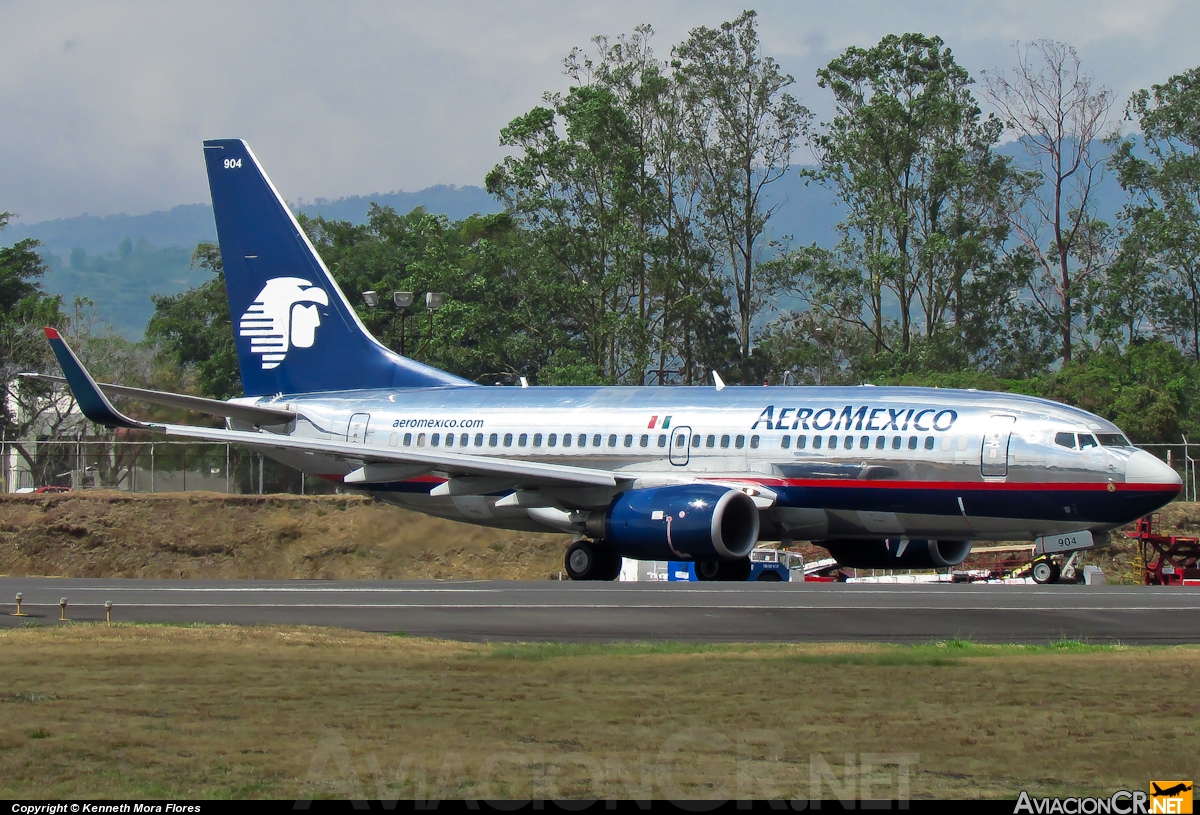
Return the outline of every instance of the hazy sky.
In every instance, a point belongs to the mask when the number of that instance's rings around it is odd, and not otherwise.
[[[566,87],[560,63],[569,50],[598,34],[618,35],[645,21],[656,27],[655,46],[662,57],[696,25],[714,25],[736,16],[748,4],[719,2],[412,2],[45,2],[0,0],[0,210],[15,210],[25,222],[82,214],[140,213],[209,200],[200,140],[215,137],[246,137],[288,200],[419,189],[434,184],[477,184],[503,154],[496,141],[500,127],[538,102],[542,91]],[[793,2],[757,3],[765,49],[798,79],[793,92],[821,117],[830,113],[828,93],[815,87],[814,72],[849,44],[872,45],[884,34],[917,31],[941,36],[971,72],[1012,65],[1012,41],[1054,37],[1076,46],[1086,66],[1119,94],[1118,115],[1128,94],[1200,63],[1200,3],[1170,0],[829,2]]]

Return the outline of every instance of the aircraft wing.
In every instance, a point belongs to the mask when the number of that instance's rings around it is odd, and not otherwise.
[[[261,405],[243,405],[220,400],[98,382],[97,387],[105,394],[126,397],[161,405],[185,409],[207,414],[226,417],[248,422],[259,426],[286,424],[296,418],[296,412],[280,407]],[[68,383],[66,377],[34,373],[20,373],[23,378],[58,384]]]
[[[263,431],[241,431],[138,421],[126,416],[117,410],[55,329],[46,327],[45,333],[65,375],[65,379],[82,411],[88,419],[109,427],[137,429],[204,441],[236,443],[264,449],[290,450],[332,456],[363,468],[375,464],[408,465],[405,469],[443,472],[453,476],[472,476],[497,477],[521,483],[569,486],[615,486],[626,479],[608,471],[589,468],[443,452],[395,450],[342,441],[296,438]]]

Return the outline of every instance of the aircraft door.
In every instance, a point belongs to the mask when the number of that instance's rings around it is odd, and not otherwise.
[[[673,429],[670,442],[669,457],[671,464],[678,466],[684,466],[689,464],[691,427],[681,426]]]
[[[981,474],[986,477],[1005,477],[1008,473],[1008,456],[1010,439],[1015,417],[998,415],[990,417],[985,428],[981,457]]]
[[[346,438],[349,443],[365,443],[368,429],[369,419],[369,413],[355,413],[351,417],[348,423]]]

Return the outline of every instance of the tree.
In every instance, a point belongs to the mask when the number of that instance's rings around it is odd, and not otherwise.
[[[641,382],[645,356],[628,354],[632,347],[623,341],[627,334],[638,331],[639,274],[645,255],[636,221],[644,211],[637,193],[642,161],[637,132],[614,92],[602,86],[576,86],[564,94],[546,94],[545,104],[510,122],[501,132],[501,145],[521,149],[521,157],[509,156],[487,175],[487,189],[504,203],[509,212],[536,235],[541,249],[552,258],[561,274],[555,289],[570,331],[582,339],[587,357],[599,379],[615,382],[630,376]]]
[[[1151,291],[1139,296],[1135,312],[1127,315],[1130,337],[1146,323],[1200,361],[1200,69],[1193,69],[1170,78],[1166,83],[1135,92],[1128,103],[1125,117],[1137,121],[1142,138],[1109,138],[1114,150],[1110,163],[1131,199],[1122,219],[1129,229],[1120,249],[1126,270],[1142,275],[1138,282],[1145,287],[1147,276],[1155,281]]]
[[[673,64],[687,104],[687,129],[699,190],[701,226],[715,255],[725,267],[733,297],[740,348],[741,381],[750,381],[752,323],[781,289],[778,276],[757,274],[767,224],[779,205],[767,205],[763,191],[789,171],[793,155],[803,141],[812,117],[809,111],[785,90],[796,80],[761,50],[754,11],[748,11],[715,29],[701,26],[692,30],[687,40],[673,50]]]
[[[579,343],[564,330],[556,277],[546,270],[552,266],[533,237],[506,213],[470,217],[457,223],[419,208],[402,216],[389,207],[371,206],[366,224],[301,217],[300,222],[343,291],[349,292],[365,324],[381,341],[408,356],[479,382],[514,381],[524,375],[535,381],[565,384],[596,380],[595,370],[587,366]],[[419,298],[427,291],[443,292],[447,299],[436,315],[427,313],[419,301],[404,315],[391,306],[393,291],[411,291]],[[380,292],[380,308],[369,308],[355,293],[370,290]]]
[[[1010,292],[1023,286],[1023,266],[1001,255],[1009,230],[1005,215],[1014,197],[1016,177],[1008,159],[994,152],[1003,127],[995,117],[984,118],[970,91],[971,79],[939,37],[911,34],[886,36],[873,48],[850,47],[817,73],[819,84],[834,95],[835,117],[813,141],[819,164],[801,175],[835,192],[845,209],[838,248],[805,247],[774,263],[791,264],[798,295],[815,314],[815,320],[791,320],[790,331],[823,327],[826,337],[846,332],[866,335],[870,342],[853,341],[846,347],[858,349],[850,369],[865,377],[913,369],[942,370],[994,363],[995,324],[1013,318],[1016,307]]]
[[[214,277],[206,283],[177,295],[152,295],[156,310],[147,327],[147,338],[159,344],[160,348],[181,369],[189,371],[194,375],[196,387],[201,395],[222,399],[242,395],[242,388],[219,247],[213,244],[200,243],[193,254],[193,264],[212,273]]]
[[[1103,157],[1093,150],[1105,127],[1113,99],[1112,90],[1095,84],[1094,78],[1083,70],[1074,48],[1059,42],[1039,40],[1025,46],[1016,43],[1017,65],[1008,73],[997,71],[986,73],[987,94],[1038,168],[1027,180],[1023,206],[1012,208],[1009,218],[1024,247],[1037,262],[1040,271],[1031,290],[1040,309],[1057,324],[1063,362],[1071,361],[1077,311],[1074,301],[1086,281],[1103,269],[1108,245],[1105,225],[1095,219],[1093,193],[1103,174]]]

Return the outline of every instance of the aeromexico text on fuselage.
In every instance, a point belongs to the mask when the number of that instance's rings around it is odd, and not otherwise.
[[[882,407],[847,405],[840,409],[830,408],[794,407],[767,405],[751,425],[750,430],[758,430],[762,424],[768,430],[792,430],[893,431],[944,432],[950,430],[958,418],[958,411],[950,408]],[[485,421],[481,419],[421,418],[392,420],[391,428],[412,429],[476,429],[484,427]],[[653,416],[648,428],[665,430],[669,429],[672,416],[666,416],[660,424],[657,416]]]
[[[764,425],[766,430],[794,430],[889,431],[905,432],[910,429],[921,432],[944,432],[951,429],[958,417],[958,412],[953,408],[895,407],[864,405],[846,405],[841,408],[767,405],[751,427],[752,431]]]

